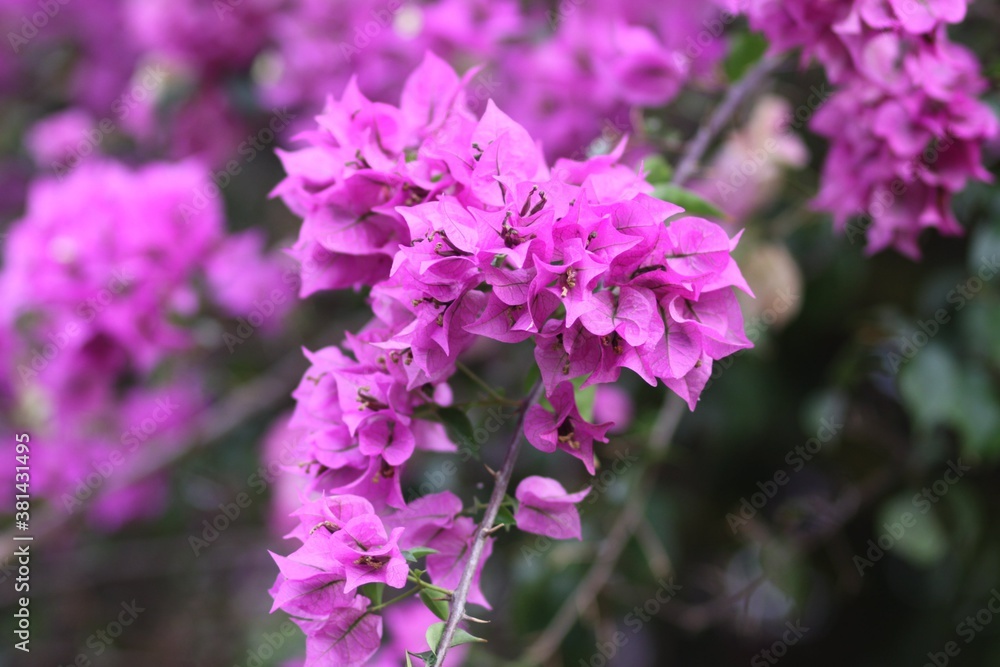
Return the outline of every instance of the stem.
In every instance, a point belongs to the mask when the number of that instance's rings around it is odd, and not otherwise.
[[[420,587],[417,587],[403,593],[396,597],[386,601],[383,601],[381,604],[370,607],[367,610],[368,613],[372,613],[377,612],[391,605],[408,598],[418,591]]]
[[[519,416],[502,467],[496,475],[496,483],[481,522],[477,527],[473,540],[470,556],[454,594],[448,619],[435,652],[434,667],[443,667],[447,652],[465,612],[465,608],[472,581],[479,564],[488,534],[488,530],[493,527],[497,514],[505,496],[521,446],[525,415],[528,409],[537,399],[541,391],[542,385],[539,379],[521,404]]]
[[[466,365],[460,361],[456,361],[456,368],[466,375],[470,379],[482,389],[494,400],[503,403],[509,404],[513,401],[502,396],[486,382],[475,373]]]
[[[621,512],[591,568],[580,582],[574,592],[564,603],[548,626],[524,653],[524,660],[533,664],[543,663],[555,653],[583,610],[592,604],[609,579],[628,541],[644,520],[643,510],[647,505],[655,485],[656,469],[654,464],[648,468],[640,481],[632,487]],[[686,147],[675,171],[672,184],[684,185],[695,173],[713,139],[720,133],[739,107],[752,93],[781,63],[781,58],[764,57],[740,81],[730,88],[720,104]],[[650,433],[648,446],[655,459],[661,459],[669,446],[682,415],[683,401],[670,392],[661,407]]]
[[[781,58],[765,57],[757,63],[745,74],[743,78],[730,87],[722,101],[705,124],[700,127],[694,138],[688,145],[675,171],[672,183],[676,185],[683,185],[693,176],[702,160],[712,140],[720,133],[742,103],[749,97],[765,78],[773,72],[781,63]]]
[[[629,539],[641,523],[656,481],[656,465],[648,467],[639,483],[632,487],[621,512],[614,522],[612,529],[600,550],[593,565],[577,586],[576,590],[568,597],[544,631],[525,651],[523,661],[532,664],[542,664],[555,653],[583,610],[588,609],[609,579]],[[684,403],[676,394],[668,393],[660,410],[649,437],[648,447],[656,456],[662,456],[666,451],[683,414]]]
[[[452,597],[455,593],[451,590],[434,585],[419,578],[411,574],[410,573],[408,580],[418,585],[418,587],[430,590]]]

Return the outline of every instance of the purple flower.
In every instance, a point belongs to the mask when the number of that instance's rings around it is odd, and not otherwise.
[[[589,494],[589,488],[574,494],[568,494],[559,482],[548,477],[532,476],[522,480],[516,489],[515,496],[519,503],[517,511],[514,516],[519,529],[529,532],[557,539],[582,538],[579,513],[575,505]]]
[[[833,2],[802,0],[778,3],[754,0],[747,9],[751,26],[766,34],[774,51],[803,47],[803,58],[815,57],[837,88],[827,100],[820,99],[810,126],[831,141],[815,206],[833,214],[836,225],[853,242],[866,235],[869,254],[891,247],[912,258],[920,258],[918,239],[924,228],[936,228],[941,234],[954,235],[962,232],[950,209],[951,197],[970,181],[991,179],[981,164],[981,146],[998,135],[998,122],[992,111],[976,98],[985,90],[976,58],[966,49],[948,41],[947,24],[959,22],[966,16],[966,0],[930,0],[921,3],[904,0],[860,0]]]
[[[535,405],[528,409],[525,421],[525,436],[530,443],[541,451],[553,452],[559,449],[581,460],[590,474],[595,474],[593,444],[595,440],[607,443],[606,433],[611,424],[592,425],[583,420],[576,405],[572,383],[562,382],[550,397],[554,412],[550,412],[539,405]]]
[[[208,181],[209,171],[198,162],[152,163],[136,170],[96,156],[57,178],[43,177],[32,184],[24,216],[11,226],[0,273],[0,295],[5,305],[0,321],[7,349],[5,374],[18,380],[11,387],[18,418],[47,440],[60,446],[43,449],[33,465],[33,488],[73,513],[85,504],[76,496],[84,481],[101,470],[134,464],[152,448],[177,446],[189,437],[192,420],[206,402],[201,369],[203,344],[194,333],[223,311],[250,306],[256,297],[272,291],[280,281],[278,266],[250,236],[227,237],[220,203],[193,206],[194,193]],[[121,489],[88,508],[90,519],[111,530],[132,519],[157,515],[166,497],[164,479],[158,476],[136,486]],[[218,275],[253,275],[249,290],[202,290]],[[230,263],[240,264],[235,274]]]
[[[397,544],[400,535],[405,529],[399,528],[393,529],[391,535],[387,535],[381,520],[373,514],[356,516],[334,533],[331,543],[331,555],[344,567],[346,578],[346,591],[349,592],[366,583],[381,582],[395,588],[402,588],[405,584],[409,569]]]
[[[440,60],[429,54],[407,83],[399,106],[372,102],[351,82],[341,97],[331,101],[299,151],[282,155],[289,175],[277,191],[304,221],[294,253],[303,263],[303,292],[368,285],[373,318],[358,334],[348,334],[343,345],[307,354],[312,364],[294,395],[298,404],[289,426],[302,432],[301,469],[309,479],[309,492],[324,495],[300,514],[334,532],[293,530],[319,558],[323,573],[344,573],[346,593],[374,580],[402,587],[408,572],[399,548],[429,547],[425,571],[434,585],[454,589],[467,565],[477,526],[456,495],[444,491],[405,502],[400,484],[403,471],[419,450],[453,451],[439,422],[454,393],[448,384],[462,355],[482,336],[508,343],[531,341],[551,410],[534,404],[525,415],[524,436],[542,452],[566,451],[595,473],[594,441],[606,442],[611,423],[588,424],[576,406],[574,379],[585,385],[613,382],[626,367],[653,385],[661,380],[694,407],[711,371],[712,361],[748,346],[732,288],[750,291],[731,256],[737,241],[708,220],[684,216],[681,207],[650,197],[653,188],[637,172],[620,164],[623,142],[612,153],[580,161],[561,159],[550,168],[532,134],[490,102],[479,119],[467,107],[468,76],[462,80]],[[580,537],[579,517],[572,505],[587,493],[569,494],[553,480],[530,478],[517,490],[524,529],[558,537]],[[468,600],[487,606],[478,581],[493,544],[488,539]],[[350,493],[351,517],[337,516],[326,505]],[[308,262],[323,259],[322,269],[307,272]],[[307,633],[326,632],[316,624],[303,626]],[[329,549],[313,549],[318,540],[329,540]]]

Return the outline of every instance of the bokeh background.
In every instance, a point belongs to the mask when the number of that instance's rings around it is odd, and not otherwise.
[[[483,587],[495,606],[482,633],[490,643],[467,653],[469,666],[524,664],[524,653],[600,557],[632,489],[646,478],[655,488],[609,579],[544,664],[599,665],[923,665],[953,640],[961,651],[946,664],[1000,665],[1000,619],[987,605],[1000,606],[1000,474],[1000,186],[972,184],[954,202],[964,237],[924,236],[920,263],[888,251],[868,258],[860,241],[834,234],[828,217],[811,210],[826,144],[807,129],[824,74],[788,58],[758,86],[728,122],[694,188],[712,200],[719,180],[773,139],[756,179],[740,187],[726,224],[746,230],[736,255],[758,297],[745,303],[748,333],[756,347],[719,363],[695,413],[685,413],[666,452],[646,446],[664,395],[631,377],[593,398],[593,409],[626,417],[604,452],[627,463],[590,478],[530,449],[519,466],[595,489],[583,507],[584,541],[553,544],[516,531],[500,536]],[[290,145],[329,94],[339,94],[353,72],[373,98],[396,100],[402,80],[429,46],[463,69],[485,61],[485,84],[510,115],[546,137],[552,156],[604,151],[626,134],[635,138],[635,157],[672,165],[726,89],[760,58],[764,45],[739,18],[723,23],[682,89],[617,96],[600,87],[562,86],[559,66],[531,49],[518,12],[537,17],[536,31],[568,9],[586,14],[586,3],[488,6],[488,2],[398,3],[70,0],[64,3],[4,2],[0,15],[4,38],[0,70],[0,241],[24,214],[30,182],[60,175],[55,164],[75,154],[81,165],[102,155],[133,165],[196,156],[213,170],[228,231],[261,230],[270,249],[290,247],[301,222],[269,194],[284,174],[273,148]],[[283,431],[294,387],[307,365],[300,350],[334,344],[366,320],[363,293],[316,294],[281,313],[279,325],[227,347],[224,334],[239,327],[238,318],[218,313],[190,353],[199,366],[208,399],[187,430],[156,443],[165,454],[165,502],[153,517],[109,529],[53,502],[33,504],[31,655],[13,651],[14,566],[9,558],[0,572],[0,665],[278,665],[302,655],[303,639],[282,614],[269,615],[275,570],[267,549],[279,551],[297,493],[275,465],[292,434]],[[987,102],[1000,107],[1000,12],[992,1],[980,0],[951,35],[979,55],[990,84]],[[527,348],[475,348],[467,361],[482,377],[514,396],[524,391]],[[710,7],[684,25],[665,9],[654,21],[659,39],[681,50],[720,10]],[[446,485],[486,498],[491,478],[477,462],[462,468]],[[410,468],[404,491],[440,475],[443,455]],[[477,460],[497,467],[503,436],[472,447]],[[7,404],[3,421],[4,453],[25,421]],[[108,642],[101,638],[119,617],[132,608],[135,618]],[[291,120],[265,142],[260,134],[279,112]],[[39,11],[55,12],[28,38],[24,25]],[[577,25],[563,38],[597,51]],[[996,175],[1000,144],[986,149],[986,166]],[[647,18],[652,6],[634,1],[622,11]],[[801,114],[800,122],[780,133],[774,120]],[[261,149],[239,150],[256,135]],[[579,99],[600,96],[578,114]]]

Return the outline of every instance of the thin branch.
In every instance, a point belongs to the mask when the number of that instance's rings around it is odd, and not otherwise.
[[[533,664],[542,664],[555,653],[581,613],[591,606],[610,578],[621,555],[630,538],[644,518],[644,510],[652,494],[656,479],[656,466],[652,465],[646,470],[642,478],[630,491],[620,515],[616,519],[591,568],[577,586],[573,594],[569,596],[542,634],[531,644],[524,654],[524,661]],[[649,438],[649,449],[660,457],[667,449],[683,414],[684,402],[675,394],[669,392],[660,410]]]
[[[505,404],[517,404],[517,401],[509,399],[501,395],[466,365],[458,360],[455,367],[464,374],[471,380],[486,392],[489,397],[493,400]]]
[[[493,527],[497,514],[505,496],[521,446],[525,416],[528,409],[538,399],[542,386],[540,379],[535,384],[522,404],[513,435],[502,466],[496,477],[496,483],[482,519],[476,530],[469,558],[453,596],[448,620],[435,651],[436,658],[434,662],[435,667],[443,667],[449,646],[455,635],[459,623],[465,615],[465,609],[470,588],[481,558],[489,530]]]
[[[748,582],[738,590],[728,595],[711,599],[702,603],[687,605],[676,603],[669,607],[663,607],[663,613],[673,622],[687,631],[693,633],[698,633],[712,626],[721,615],[728,613],[735,604],[741,602],[748,603],[753,594],[767,581],[766,574],[761,574]]]
[[[757,63],[737,82],[729,88],[724,98],[705,124],[700,127],[694,138],[688,145],[676,169],[672,182],[677,185],[683,185],[694,175],[703,159],[712,141],[724,128],[740,106],[781,63],[781,59],[776,57],[766,57]]]
[[[672,561],[667,550],[660,540],[648,518],[644,517],[636,529],[636,538],[646,557],[651,573],[658,578],[667,578],[673,571]]]
[[[533,664],[542,664],[555,653],[583,610],[589,608],[612,575],[617,562],[629,540],[644,519],[644,509],[650,500],[657,472],[655,463],[646,470],[640,482],[633,486],[623,508],[591,568],[545,630],[524,653],[524,660]],[[766,57],[759,62],[738,82],[730,88],[722,101],[686,148],[674,173],[672,184],[684,185],[696,172],[714,138],[721,132],[740,106],[781,63],[781,58]],[[661,458],[668,448],[683,412],[683,402],[671,392],[663,403],[649,437],[649,449],[655,458]]]

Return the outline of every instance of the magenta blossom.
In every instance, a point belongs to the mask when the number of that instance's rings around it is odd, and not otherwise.
[[[573,494],[567,493],[561,484],[553,479],[537,476],[530,476],[521,481],[516,490],[515,496],[519,504],[514,517],[520,530],[557,539],[582,538],[579,513],[575,505],[588,495],[590,488]]]
[[[852,243],[865,235],[869,254],[891,247],[912,258],[920,258],[918,238],[927,227],[951,236],[962,232],[951,210],[951,198],[971,180],[991,180],[981,163],[981,146],[999,134],[995,113],[978,99],[986,87],[972,52],[948,40],[947,25],[961,21],[966,13],[967,0],[837,0],[793,0],[786,2],[752,0],[746,8],[751,26],[766,34],[774,51],[802,48],[803,58],[819,60],[836,89],[816,100],[817,110],[810,125],[831,142],[815,207],[832,213],[836,225]]]
[[[346,581],[345,591],[349,592],[366,583],[381,582],[395,588],[403,588],[409,570],[397,544],[400,535],[404,528],[393,528],[391,535],[387,535],[381,520],[372,514],[355,517],[334,533],[331,545],[331,554],[344,566]]]
[[[606,433],[612,424],[593,425],[583,420],[576,405],[572,383],[564,382],[559,384],[550,398],[554,412],[550,412],[537,404],[529,408],[525,421],[525,436],[532,445],[542,451],[553,452],[559,449],[582,461],[589,473],[595,474],[593,445],[595,441],[607,442]]]
[[[322,556],[324,576],[343,574],[348,594],[367,581],[401,586],[407,575],[399,548],[429,547],[424,571],[434,586],[454,590],[468,565],[478,525],[457,496],[447,491],[406,501],[400,479],[420,451],[454,451],[442,424],[453,397],[449,383],[463,354],[482,337],[508,343],[530,341],[551,410],[536,404],[527,411],[524,434],[541,451],[562,450],[581,460],[591,475],[596,471],[594,442],[606,442],[610,423],[592,424],[583,418],[575,401],[575,386],[614,382],[626,368],[653,386],[661,381],[694,408],[715,361],[749,345],[732,288],[750,292],[731,255],[737,242],[711,221],[685,215],[682,207],[655,198],[641,174],[619,163],[625,142],[608,155],[548,163],[536,138],[491,101],[478,118],[466,103],[471,76],[461,77],[430,53],[406,83],[398,106],[370,101],[353,80],[341,96],[331,100],[298,151],[281,155],[290,175],[275,191],[304,221],[293,255],[303,264],[302,294],[323,289],[368,287],[373,320],[341,345],[306,354],[313,363],[294,394],[298,404],[289,425],[303,433],[298,466],[309,478],[309,493],[323,494],[319,509],[347,495],[363,498],[373,509],[349,520],[319,519],[332,532]],[[552,526],[551,513],[584,496],[531,480],[523,487],[521,516],[529,530],[560,536],[579,536],[579,517]],[[473,575],[468,602],[489,607],[480,585],[480,573],[493,548],[488,539]],[[338,630],[360,621],[359,608],[331,605],[328,621]],[[329,642],[321,625],[301,624],[312,642]],[[324,537],[302,535],[304,525],[292,533],[310,549]],[[310,500],[308,516],[320,518]]]

